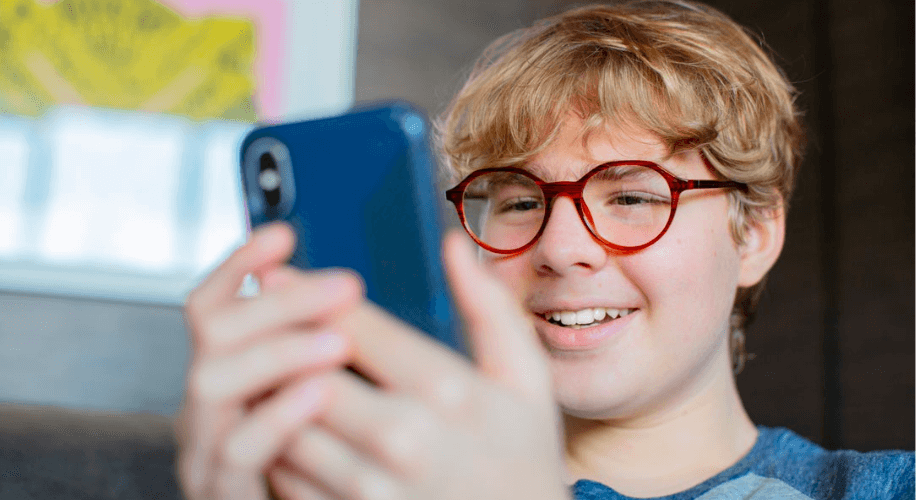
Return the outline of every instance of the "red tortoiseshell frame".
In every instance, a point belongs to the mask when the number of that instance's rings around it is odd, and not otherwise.
[[[695,189],[728,188],[747,190],[747,184],[734,181],[702,180],[685,180],[675,176],[653,162],[640,160],[626,160],[605,163],[594,168],[576,182],[559,182],[547,183],[525,170],[515,167],[489,168],[478,170],[472,173],[454,187],[446,191],[446,199],[454,204],[462,224],[466,231],[477,244],[490,252],[507,255],[521,253],[527,250],[539,239],[549,219],[553,205],[553,200],[559,196],[567,196],[571,198],[581,218],[591,235],[599,242],[617,251],[627,253],[639,251],[655,243],[665,234],[674,218],[680,194],[684,191]],[[645,244],[628,247],[614,244],[600,237],[594,227],[592,217],[582,197],[585,184],[594,175],[605,168],[626,165],[642,166],[655,170],[665,178],[671,191],[671,209],[669,217],[664,227],[657,236]],[[479,176],[493,172],[503,172],[519,174],[529,178],[538,185],[544,194],[546,207],[543,222],[535,236],[526,244],[518,249],[502,250],[494,248],[479,240],[469,228],[465,217],[463,203],[463,194],[468,185]],[[706,157],[701,155],[705,164],[711,169]]]

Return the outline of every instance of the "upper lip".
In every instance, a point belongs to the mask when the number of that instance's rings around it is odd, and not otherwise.
[[[630,309],[636,309],[635,307],[623,305],[601,305],[594,303],[583,303],[574,305],[570,303],[564,303],[560,304],[547,306],[533,306],[529,307],[529,310],[538,315],[544,315],[548,313],[567,311],[578,311],[591,308],[592,309],[596,308],[615,309],[619,310]]]

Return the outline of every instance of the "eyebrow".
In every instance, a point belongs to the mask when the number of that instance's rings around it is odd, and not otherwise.
[[[650,170],[646,168],[642,168],[634,165],[626,165],[601,172],[594,177],[600,180],[612,181],[645,177],[650,177],[653,175],[657,175],[654,170]]]
[[[553,179],[554,175],[546,168],[539,164],[527,163],[518,166],[522,169],[525,170],[546,182],[555,182],[559,179]],[[563,178],[566,173],[575,174],[575,179],[579,179],[588,172],[604,163],[590,163],[580,170],[581,169],[567,169],[558,176],[557,177]]]
[[[597,167],[613,161],[619,161],[638,160],[634,158],[619,160],[613,160],[595,163],[590,163],[579,169],[567,169],[558,177],[563,178],[563,174],[577,174],[575,175],[569,175],[577,180],[581,179],[584,175]],[[530,173],[547,182],[556,182],[558,179],[550,179],[554,176],[548,172],[542,165],[530,163],[525,163],[518,167]],[[657,160],[639,160],[642,161],[650,161],[660,166],[670,173],[672,169]],[[676,173],[673,175],[680,175]]]

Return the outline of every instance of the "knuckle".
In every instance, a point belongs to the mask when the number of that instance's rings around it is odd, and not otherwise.
[[[431,411],[425,406],[413,400],[408,400],[401,403],[402,409],[399,417],[385,423],[375,437],[375,447],[386,462],[401,473],[411,477],[421,473],[421,467],[427,461],[428,447],[431,442],[435,427],[435,419]]]
[[[218,455],[220,463],[224,464],[229,470],[245,470],[252,468],[251,459],[254,455],[249,452],[250,444],[244,436],[240,436],[236,434],[228,437],[218,448]]]
[[[225,397],[225,384],[223,378],[219,374],[218,368],[212,363],[192,367],[189,373],[187,391],[189,399],[198,404],[209,406],[219,404]]]
[[[358,500],[392,500],[404,498],[399,492],[397,484],[390,478],[374,470],[363,470],[357,470],[355,479],[352,483],[352,489],[350,496]]]
[[[447,415],[456,415],[466,413],[471,403],[471,382],[467,376],[452,372],[427,379],[423,391],[426,397],[434,406]]]
[[[218,314],[209,310],[208,312],[202,312],[195,316],[187,316],[187,323],[189,328],[194,349],[203,352],[208,352],[214,349],[221,332],[225,332],[229,323],[224,314]]]

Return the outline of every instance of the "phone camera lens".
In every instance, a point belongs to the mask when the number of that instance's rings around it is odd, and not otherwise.
[[[258,177],[258,181],[261,188],[264,192],[265,198],[269,206],[275,207],[280,203],[281,195],[280,189],[281,179],[279,171],[275,160],[272,154],[265,153],[260,156],[260,173]]]
[[[261,188],[265,191],[273,191],[278,189],[280,185],[280,176],[277,170],[270,169],[262,171],[258,178]]]

